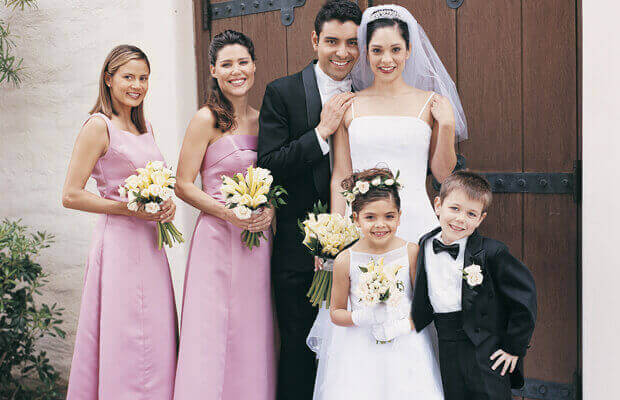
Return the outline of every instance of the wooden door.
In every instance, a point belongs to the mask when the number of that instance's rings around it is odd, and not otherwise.
[[[458,151],[465,157],[468,169],[484,172],[533,172],[546,173],[571,172],[580,154],[579,105],[579,1],[575,0],[463,0],[427,0],[375,1],[360,1],[361,7],[395,2],[409,9],[423,27],[458,87],[468,121],[470,139],[458,145]],[[533,272],[537,285],[539,309],[537,327],[525,363],[527,382],[524,391],[514,392],[516,399],[568,399],[578,397],[580,362],[580,272],[578,248],[580,234],[578,227],[579,205],[570,194],[496,193],[489,214],[481,229],[483,234],[502,240]],[[203,10],[206,0],[195,0],[198,73],[198,89],[203,101],[205,84],[208,78],[208,60],[206,54],[211,35],[226,29],[240,30],[252,37],[256,46],[257,64],[256,84],[251,95],[251,104],[259,108],[265,85],[271,80],[301,70],[314,56],[310,40],[315,16],[323,1],[307,0],[303,6],[294,8],[294,22],[287,27],[282,24],[280,12],[275,11],[211,21],[210,29],[203,29]],[[447,5],[457,3],[462,5],[455,9]],[[222,1],[212,0],[211,6]]]

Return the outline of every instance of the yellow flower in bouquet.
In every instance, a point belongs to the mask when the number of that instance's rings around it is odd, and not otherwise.
[[[132,211],[137,211],[142,208],[149,213],[155,213],[159,212],[161,208],[160,204],[171,198],[174,194],[174,187],[176,180],[173,175],[173,171],[166,167],[162,161],[151,161],[143,168],[138,168],[135,174],[130,176],[125,179],[124,184],[119,186],[118,190],[121,197],[128,199],[127,208]],[[184,242],[182,234],[172,223],[168,222],[165,223],[157,222],[157,241],[158,249],[161,249],[164,243],[171,248],[174,242],[180,243]]]
[[[309,213],[307,219],[297,224],[304,235],[303,243],[309,250],[311,254],[324,259],[324,269],[315,271],[312,283],[307,295],[314,306],[323,302],[329,308],[331,295],[333,259],[341,252],[355,243],[359,238],[359,231],[350,219],[336,213],[327,213],[327,207],[319,201],[312,213]]]
[[[238,219],[248,219],[253,214],[261,212],[262,208],[270,206],[276,208],[285,204],[284,197],[287,193],[285,189],[279,185],[273,185],[273,178],[270,171],[266,169],[249,166],[245,174],[237,173],[231,177],[227,176],[222,176],[222,183],[220,190],[226,201],[226,207],[232,209]],[[265,238],[263,232],[251,232],[244,230],[241,235],[242,240],[250,249],[260,246],[260,238]]]

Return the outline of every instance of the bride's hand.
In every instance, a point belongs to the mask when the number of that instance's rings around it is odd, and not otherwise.
[[[431,101],[430,108],[431,113],[433,117],[440,125],[447,126],[455,126],[455,121],[454,112],[451,104],[449,100],[445,97],[435,93]]]

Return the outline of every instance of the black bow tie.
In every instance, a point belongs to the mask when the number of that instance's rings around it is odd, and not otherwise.
[[[441,242],[440,240],[436,239],[434,239],[432,243],[433,247],[433,250],[435,254],[445,251],[455,260],[457,259],[459,252],[459,244],[446,245]]]

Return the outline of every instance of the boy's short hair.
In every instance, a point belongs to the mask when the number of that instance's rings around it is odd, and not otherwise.
[[[486,178],[476,173],[469,171],[461,170],[453,173],[442,182],[439,196],[442,203],[446,197],[455,190],[459,189],[463,190],[470,199],[482,202],[483,204],[483,213],[487,210],[492,201],[492,190],[490,185]]]
[[[334,19],[344,23],[348,21],[352,21],[358,26],[361,24],[362,14],[361,10],[356,2],[345,0],[332,0],[326,2],[318,12],[314,23],[314,27],[317,37],[320,35],[324,23]]]

